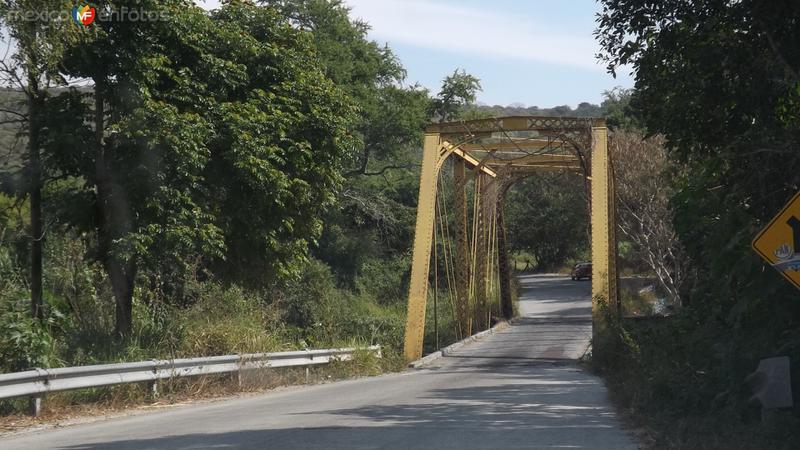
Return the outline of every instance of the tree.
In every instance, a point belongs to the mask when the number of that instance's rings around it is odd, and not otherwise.
[[[57,10],[67,11],[71,4],[64,2],[25,0],[3,2],[0,6],[0,21],[7,33],[9,49],[14,48],[14,54],[0,62],[0,82],[4,88],[23,93],[25,100],[24,106],[17,105],[14,94],[4,97],[8,102],[1,111],[3,124],[18,124],[24,133],[27,149],[25,159],[24,192],[30,201],[30,275],[31,315],[39,319],[43,317],[42,261],[44,234],[42,203],[43,170],[41,154],[47,128],[50,88],[67,85],[67,81],[59,75],[57,67],[66,45],[75,40],[76,30],[63,22],[47,22],[39,15],[42,11]]]
[[[475,102],[477,95],[481,90],[480,80],[472,75],[468,74],[465,70],[456,69],[453,74],[447,77],[443,81],[442,88],[436,97],[432,101],[429,111],[429,115],[436,120],[443,122],[451,121],[460,117],[464,112],[467,107]]]
[[[310,35],[289,25],[275,10],[232,1],[210,15],[186,0],[139,2],[139,7],[163,14],[160,21],[101,21],[86,32],[87,41],[71,49],[64,65],[67,75],[93,79],[92,141],[62,158],[62,163],[86,181],[85,191],[96,213],[92,226],[98,235],[97,253],[109,276],[117,305],[116,333],[125,336],[131,332],[131,301],[139,268],[162,272],[177,282],[193,260],[224,279],[263,286],[294,273],[310,242],[321,233],[320,210],[331,204],[334,190],[341,180],[339,171],[354,141],[349,131],[354,112],[346,96],[326,78],[316,60]],[[118,9],[125,2],[105,2],[97,8]]]
[[[643,127],[638,118],[638,114],[631,102],[635,90],[619,87],[614,88],[603,92],[603,101],[600,106],[602,111],[601,115],[605,117],[608,125],[612,130],[617,129],[642,129]]]
[[[678,187],[673,197],[676,230],[698,274],[692,284],[695,295],[711,301],[695,303],[735,313],[725,319],[738,323],[765,303],[791,294],[749,249],[752,237],[800,187],[800,122],[789,105],[800,79],[800,50],[796,44],[800,39],[800,5],[793,1],[694,1],[604,0],[597,33],[610,71],[628,64],[636,73],[636,91],[633,98],[649,133],[663,133],[669,157],[686,168],[673,179]]]
[[[672,301],[676,303],[680,301],[680,289],[685,277],[685,260],[682,247],[672,225],[672,210],[669,203],[673,189],[670,183],[670,178],[675,170],[670,166],[663,144],[663,137],[657,135],[646,140],[641,132],[633,130],[625,131],[619,130],[612,135],[611,155],[614,169],[618,225],[625,238],[634,244],[637,257],[652,271]]]
[[[360,139],[353,167],[344,172],[348,178],[366,175],[379,176],[390,170],[408,169],[408,165],[390,163],[402,149],[419,143],[422,129],[427,121],[428,92],[418,86],[403,86],[406,73],[399,60],[389,47],[368,39],[369,24],[349,16],[350,10],[341,0],[261,0],[261,4],[276,8],[296,26],[312,34],[320,63],[326,75],[348,94],[358,109],[359,119],[352,132]]]
[[[345,183],[336,191],[337,205],[325,215],[323,232],[313,255],[328,264],[340,283],[355,290],[366,267],[382,267],[399,258],[404,258],[408,250],[413,223],[413,209],[417,191],[416,170],[422,131],[428,120],[427,113],[429,102],[428,91],[418,86],[405,84],[405,71],[390,48],[368,39],[369,25],[349,16],[350,11],[343,2],[335,0],[268,0],[261,3],[276,8],[297,27],[311,33],[323,71],[352,99],[359,117],[350,130],[358,139],[354,146],[353,159],[348,161],[343,172]],[[404,272],[390,274],[398,285],[403,282]]]
[[[670,174],[673,227],[691,263],[681,295],[685,306],[676,317],[653,327],[626,327],[624,352],[609,352],[609,367],[630,369],[630,376],[619,385],[644,418],[652,411],[664,425],[692,416],[693,431],[676,433],[675,427],[666,427],[656,434],[654,443],[690,447],[709,445],[702,430],[715,426],[723,415],[731,429],[743,429],[753,422],[747,393],[741,391],[742,382],[764,356],[785,355],[795,362],[800,354],[800,339],[797,334],[800,309],[796,289],[751,250],[752,239],[797,191],[800,184],[800,121],[793,103],[800,65],[800,3],[793,0],[604,0],[597,34],[610,70],[632,67],[636,77],[633,99],[649,135],[663,134],[669,160],[681,169]],[[793,440],[797,417],[785,416],[789,420],[757,438],[758,445],[773,438],[776,445]],[[715,445],[722,447],[742,446],[739,432]],[[656,411],[644,405],[669,405]]]
[[[527,178],[512,187],[507,194],[505,212],[509,249],[518,252],[523,251],[531,253],[535,258],[536,270],[548,270],[557,268],[571,259],[579,257],[588,250],[588,218],[586,212],[586,197],[584,188],[580,178],[570,173],[550,173],[544,172]]]

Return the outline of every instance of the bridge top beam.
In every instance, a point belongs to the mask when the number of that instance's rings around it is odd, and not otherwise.
[[[542,170],[568,170],[577,171],[581,170],[580,159],[575,155],[546,153],[528,154],[520,151],[520,156],[514,157],[500,157],[495,154],[489,153],[479,158],[464,150],[464,145],[458,146],[453,146],[447,142],[443,142],[443,151],[448,154],[456,155],[465,161],[469,166],[482,172],[493,178],[497,176],[499,170],[516,173],[532,173]],[[502,155],[508,156],[507,152]]]
[[[440,163],[452,153],[466,161],[469,166],[494,178],[499,170],[510,173],[532,173],[542,170],[585,170],[586,162],[592,143],[592,130],[599,127],[604,128],[607,122],[602,118],[571,117],[517,116],[431,124],[426,129],[426,134],[435,136],[442,145],[440,152]]]
[[[487,166],[497,171],[504,170],[508,172],[519,173],[532,173],[543,170],[561,170],[580,171],[582,167],[579,158],[574,155],[548,154],[537,154],[524,156],[512,159],[506,159],[490,156],[484,159],[483,163]]]
[[[570,117],[520,116],[510,116],[512,117],[492,118],[431,124],[426,129],[426,133],[437,133],[443,135],[453,134],[458,135],[482,134],[500,132],[534,131],[547,132],[556,131],[563,132],[578,131],[590,134],[593,127],[606,127],[606,120],[602,118]]]

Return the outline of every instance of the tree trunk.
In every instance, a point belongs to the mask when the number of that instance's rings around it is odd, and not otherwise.
[[[132,295],[137,267],[133,258],[127,261],[116,254],[113,247],[114,241],[123,237],[131,228],[129,205],[123,188],[116,183],[112,167],[106,156],[106,144],[104,139],[105,99],[105,85],[103,76],[99,76],[95,81],[95,138],[96,152],[95,169],[96,173],[98,232],[99,252],[104,267],[109,277],[115,299],[115,334],[123,338],[129,336],[132,330]]]
[[[135,277],[136,267],[133,263],[123,263],[117,258],[113,256],[108,256],[105,266],[111,281],[116,303],[115,312],[115,333],[121,337],[126,337],[130,335],[132,330],[132,300]]]
[[[38,116],[41,110],[37,79],[30,75],[29,79],[28,106],[29,110],[28,151],[29,164],[28,171],[29,178],[30,212],[30,265],[31,317],[43,319],[42,281],[43,269],[43,241],[41,179],[40,145]]]

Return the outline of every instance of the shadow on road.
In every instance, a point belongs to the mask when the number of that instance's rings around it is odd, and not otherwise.
[[[294,414],[298,423],[312,424],[316,422],[321,426],[296,427],[265,430],[247,430],[232,432],[183,434],[150,439],[110,441],[62,447],[69,449],[172,449],[221,448],[231,449],[296,448],[320,449],[343,448],[368,449],[379,448],[597,448],[597,442],[616,444],[607,448],[625,448],[626,441],[617,441],[615,436],[621,434],[610,410],[604,405],[602,386],[598,380],[587,376],[574,367],[548,367],[520,378],[518,370],[510,367],[493,374],[510,382],[488,386],[443,388],[435,390],[411,404],[387,405],[375,404],[363,407]],[[339,426],[325,426],[332,423],[343,424]]]

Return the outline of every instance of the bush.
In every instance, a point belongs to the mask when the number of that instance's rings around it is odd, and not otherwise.
[[[0,370],[4,372],[16,372],[38,367],[44,368],[58,365],[59,361],[56,352],[56,347],[52,335],[52,328],[57,326],[58,322],[63,316],[51,312],[43,322],[30,316],[29,303],[22,291],[4,292],[0,300]]]
[[[405,310],[401,307],[383,307],[373,304],[362,298],[352,296],[336,314],[329,319],[329,328],[337,331],[333,334],[327,336],[329,342],[333,343],[355,339],[366,345],[379,345],[399,351],[402,347],[405,322]]]
[[[411,263],[407,257],[398,256],[385,260],[371,259],[364,263],[356,279],[356,291],[361,295],[374,300],[376,303],[385,305],[402,302],[407,298],[408,287],[405,275],[409,272]]]
[[[751,334],[732,334],[723,323],[700,316],[692,309],[685,309],[673,316],[610,321],[608,327],[599,331],[598,340],[593,342],[592,367],[605,377],[613,398],[636,428],[646,430],[648,445],[656,448],[796,448],[800,438],[800,413],[799,409],[778,411],[765,422],[761,420],[760,408],[748,402],[752,392],[744,380],[757,366],[760,358],[781,354],[790,356],[795,374],[800,366],[800,335],[785,336],[783,347],[769,351]],[[793,376],[793,390],[800,388],[800,380]]]
[[[90,246],[86,238],[71,230],[54,230],[49,236],[44,247],[45,255],[44,259],[45,265],[43,284],[46,302],[61,311],[68,311],[72,332],[78,335],[85,335],[93,338],[111,333],[114,325],[114,302],[110,284],[106,279],[106,275],[100,263],[86,259]]]
[[[288,332],[306,346],[316,347],[342,346],[354,341],[366,344],[377,344],[399,347],[402,343],[402,335],[404,324],[402,307],[390,305],[383,306],[377,296],[379,290],[365,287],[363,277],[361,283],[364,292],[354,293],[337,287],[329,267],[318,260],[311,259],[302,273],[298,281],[286,288],[282,306],[285,320],[294,327]],[[367,271],[384,271],[372,265]],[[383,280],[391,280],[388,274]],[[398,282],[387,281],[388,285]]]
[[[198,301],[186,310],[177,313],[178,317],[174,325],[177,329],[175,336],[180,342],[179,353],[186,356],[207,356],[229,354],[266,352],[278,350],[285,346],[280,339],[281,331],[278,313],[256,293],[246,291],[236,286],[225,287],[213,282],[204,282],[192,288],[198,291]]]
[[[329,267],[320,261],[312,258],[307,263],[296,282],[290,284],[285,290],[285,295],[283,302],[285,312],[284,317],[287,322],[299,328],[310,328],[314,326],[318,326],[331,310],[330,305],[341,302],[341,295],[336,286],[333,276]]]

